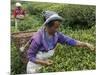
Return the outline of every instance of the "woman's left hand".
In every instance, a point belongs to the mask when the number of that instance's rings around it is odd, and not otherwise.
[[[94,51],[95,49],[96,48],[92,45],[88,43],[86,43],[86,45],[90,50]]]

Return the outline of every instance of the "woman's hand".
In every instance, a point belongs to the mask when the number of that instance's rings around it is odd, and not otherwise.
[[[16,18],[21,20],[24,19],[25,16],[23,15],[17,15]]]
[[[81,47],[86,47],[93,51],[94,49],[95,51],[95,47],[92,45],[91,44],[78,41],[77,40],[76,46]]]
[[[45,61],[46,65],[52,65],[53,63],[53,61],[48,59],[46,60]]]
[[[95,50],[94,46],[88,43],[86,43],[86,45],[89,49],[93,51],[94,50]]]

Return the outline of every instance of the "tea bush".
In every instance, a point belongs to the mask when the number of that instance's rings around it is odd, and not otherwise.
[[[86,6],[82,5],[78,5],[64,4],[59,4],[45,3],[41,3],[41,5],[38,3],[32,3],[28,5],[27,8],[30,14],[33,15],[41,15],[41,11],[42,12],[46,10],[49,10],[54,11],[58,13],[65,19],[63,23],[64,25],[64,27],[69,26],[73,28],[75,27],[76,28],[91,28],[94,24],[95,26],[95,12],[96,14],[95,9],[96,9],[95,6],[91,6],[85,5]]]
[[[20,58],[18,49],[16,48],[14,43],[12,43],[11,46],[11,75],[20,74],[21,73],[25,73],[26,71],[25,72],[26,66],[26,65],[21,62],[21,58]]]

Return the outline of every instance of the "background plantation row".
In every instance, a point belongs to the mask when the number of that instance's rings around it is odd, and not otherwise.
[[[64,18],[64,20],[59,30],[60,31],[65,34],[71,37],[81,41],[88,42],[94,45],[95,45],[96,38],[95,29],[95,11],[96,7],[94,6],[73,5],[67,4],[63,4],[49,3],[45,3],[27,2],[20,2],[23,4],[23,8],[25,9],[27,14],[25,20],[23,20],[18,23],[18,27],[19,31],[37,31],[42,25],[44,21],[43,20],[42,12],[46,10],[51,10],[55,11]],[[63,45],[58,44],[56,48],[54,56],[50,58],[54,61],[54,64],[50,66],[45,66],[39,71],[42,72],[53,72],[58,71],[62,72],[65,71],[69,71],[86,70],[95,69],[96,65],[95,58],[95,52],[93,52],[86,48],[80,48]],[[25,72],[26,68],[26,65],[21,62],[17,48],[16,49],[15,44],[16,43],[12,42],[11,49],[11,71],[12,75],[14,75],[16,73],[27,73]],[[17,32],[14,27],[14,20],[12,20],[11,23],[11,32]],[[15,1],[12,1],[12,6],[11,11],[13,11],[14,7]]]
[[[80,28],[85,29],[83,28],[87,29],[85,28],[91,28],[94,24],[95,26],[95,8],[96,10],[95,6],[91,6],[85,5],[86,6],[78,5],[65,4],[61,4],[45,3],[36,3],[30,2],[32,3],[26,2],[23,3],[22,1],[23,7],[26,11],[27,15],[26,19],[19,24],[19,30],[21,31],[25,30],[24,31],[29,29],[32,28],[32,29],[35,28],[34,26],[41,26],[41,23],[43,23],[43,19],[42,12],[46,10],[51,10],[56,12],[64,18],[64,20],[63,24],[64,28],[69,26],[70,27],[73,29]],[[12,10],[14,9],[14,5],[11,6],[13,6]],[[23,24],[24,26],[22,29]],[[11,24],[14,25],[14,24],[15,23]],[[33,28],[32,27],[33,25]]]

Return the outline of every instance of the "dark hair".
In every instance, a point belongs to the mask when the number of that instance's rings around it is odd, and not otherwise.
[[[55,21],[57,21],[61,22],[61,20],[55,19],[57,20],[53,20],[46,24],[46,26],[50,28],[51,27],[53,26]]]

